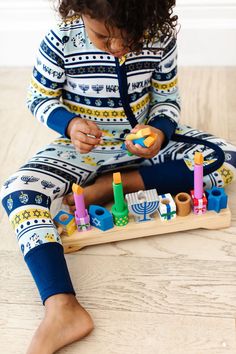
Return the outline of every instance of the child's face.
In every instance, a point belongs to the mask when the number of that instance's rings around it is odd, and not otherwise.
[[[103,51],[107,52],[116,57],[120,57],[124,55],[130,51],[127,47],[125,49],[123,42],[122,34],[120,30],[116,28],[112,28],[110,34],[104,23],[105,22],[96,20],[92,18],[88,15],[83,15],[83,21],[88,35],[92,43],[99,49]],[[109,38],[109,47],[108,49],[107,42]]]

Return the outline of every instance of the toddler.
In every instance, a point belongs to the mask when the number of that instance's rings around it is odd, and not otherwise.
[[[37,119],[59,134],[57,139],[39,151],[4,183],[1,193],[2,202],[17,236],[18,242],[26,263],[31,272],[45,307],[45,317],[34,335],[27,354],[52,354],[60,348],[87,335],[93,328],[93,322],[87,311],[78,303],[65,260],[60,238],[51,218],[50,209],[52,202],[58,198],[64,197],[64,201],[74,210],[73,199],[70,195],[72,184],[76,183],[84,187],[86,204],[104,204],[112,199],[112,174],[115,170],[122,171],[122,179],[125,193],[154,188],[160,193],[175,193],[191,190],[193,182],[193,158],[195,151],[201,151],[206,161],[204,183],[206,189],[215,185],[223,187],[232,181],[235,173],[236,159],[236,148],[215,136],[179,124],[180,106],[177,77],[176,16],[173,15],[174,0],[60,0],[59,11],[62,17],[61,24],[47,32],[39,48],[28,94],[27,103],[30,110]],[[130,156],[122,148],[126,135],[150,126],[157,139],[151,147],[145,148],[128,140],[125,147],[134,155]]]

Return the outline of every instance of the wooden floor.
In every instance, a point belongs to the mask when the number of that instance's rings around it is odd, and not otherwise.
[[[233,217],[232,226],[228,230],[210,231],[199,230],[133,240],[89,247],[66,257],[78,298],[82,304],[93,316],[96,328],[87,338],[59,352],[70,354],[122,354],[234,354],[236,350],[235,329],[236,303],[236,190],[234,184],[227,189]],[[0,352],[6,354],[23,354],[34,331],[42,319],[44,310],[29,271],[26,267],[5,214],[1,207],[0,216],[1,233],[0,238]],[[180,70],[180,84],[183,100],[183,109],[182,122],[214,133],[230,140],[236,144],[236,68],[185,68]],[[31,70],[27,69],[2,69],[0,71],[0,109],[1,133],[0,165],[1,183],[35,152],[39,148],[57,135],[38,123],[25,108],[25,96]]]

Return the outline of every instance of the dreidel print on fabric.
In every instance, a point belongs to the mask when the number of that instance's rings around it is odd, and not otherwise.
[[[76,209],[75,212],[75,220],[77,225],[78,231],[87,231],[91,229],[90,221],[90,217],[86,208],[85,207],[84,195],[83,188],[78,185],[74,183],[72,186],[72,188],[75,204]]]
[[[113,173],[113,188],[114,200],[114,204],[111,209],[112,215],[113,215],[114,223],[117,226],[124,226],[128,224],[129,220],[128,213],[129,215],[127,204],[124,199],[123,187],[121,179],[121,175],[118,171],[117,173]]]
[[[128,194],[127,193],[125,197],[128,204],[128,209],[131,214],[133,214],[136,222],[140,222],[153,220],[154,219],[150,216],[152,215],[156,212],[158,208],[159,200],[158,195],[156,189],[151,189],[153,190],[149,190],[145,191],[141,190],[137,192]]]
[[[227,204],[228,198],[227,194],[225,192],[224,188],[219,188],[214,186],[212,189],[208,190],[206,190],[206,193],[208,201],[208,205],[207,209],[216,211],[218,214],[221,210],[222,209],[227,208]]]
[[[77,229],[77,228],[74,216],[73,215],[68,213],[65,211],[61,210],[54,218],[53,220],[55,224],[58,228],[60,225],[63,229],[64,233],[68,235],[69,236],[73,234]]]
[[[203,163],[204,161],[202,153],[198,152],[195,152],[194,159],[194,188],[191,192],[191,196],[193,205],[193,208],[194,214],[198,215],[206,213],[207,207],[207,199],[205,194],[203,191]]]
[[[173,198],[172,198],[171,194],[168,193],[168,194],[159,195],[159,201],[158,212],[161,219],[162,220],[170,220],[176,217],[176,205]]]
[[[104,231],[108,230],[114,227],[113,219],[112,215],[106,208],[96,205],[90,205],[89,208],[89,212],[91,223],[91,225]]]

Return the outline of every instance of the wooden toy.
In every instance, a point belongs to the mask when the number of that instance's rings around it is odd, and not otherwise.
[[[150,137],[149,135],[146,139],[145,137],[144,144],[146,148],[147,146],[147,148],[152,146],[156,140],[157,138],[156,136],[152,135]]]
[[[62,232],[64,232],[65,235],[69,236],[73,234],[77,229],[77,228],[74,216],[73,215],[66,212],[66,211],[60,210],[62,211],[59,211],[53,220],[55,224],[58,228],[61,227],[59,230],[60,230],[60,234]]]
[[[96,227],[104,231],[108,230],[114,227],[113,218],[111,213],[105,208],[101,206],[95,205],[90,205],[89,208],[89,212],[91,223],[91,225]]]
[[[115,202],[111,209],[114,220],[115,225],[119,226],[123,226],[127,225],[129,221],[128,214],[128,208],[126,203],[124,199],[123,188],[122,182],[121,179],[121,175],[118,171],[117,173],[113,173],[113,184],[114,202]]]
[[[221,201],[218,189],[208,191],[208,196],[213,195],[217,200],[217,205],[214,210],[218,211],[219,207],[223,209],[217,214],[213,211],[209,211],[199,216],[191,211],[187,216],[180,216],[182,213],[182,209],[178,213],[176,217],[176,211],[173,199],[170,194],[159,196],[160,215],[157,213],[152,216],[153,221],[144,223],[140,222],[136,223],[132,221],[127,225],[129,218],[127,205],[124,200],[123,189],[120,173],[113,173],[113,187],[115,204],[112,207],[112,213],[117,226],[111,229],[104,231],[94,228],[84,233],[79,232],[75,230],[69,238],[64,227],[61,237],[65,253],[75,252],[86,246],[111,242],[116,242],[120,240],[125,240],[155,235],[161,235],[174,232],[203,228],[211,230],[222,228],[229,227],[231,222],[231,213],[229,207],[223,208],[226,206],[224,197]],[[189,195],[186,193],[181,193],[177,196],[177,201],[181,203],[181,207],[186,203],[188,208],[183,213],[185,215],[189,212]],[[194,195],[194,191],[192,191],[192,198],[197,200],[197,205],[201,211],[204,209],[198,202],[203,203],[203,198],[197,199]],[[142,210],[143,219],[147,219],[147,211]],[[139,203],[141,202],[143,195],[139,194]],[[119,227],[126,225],[125,231]],[[162,222],[163,219],[168,220],[167,224]],[[62,227],[59,225],[58,233]],[[129,202],[130,206],[136,205]],[[221,190],[220,194],[223,195]],[[72,219],[74,218],[69,214]]]
[[[207,199],[205,193],[203,195],[201,199],[198,199],[194,197],[194,192],[192,189],[191,194],[191,196],[192,200],[194,213],[197,215],[201,215],[205,213],[206,213],[207,207]]]
[[[173,198],[172,198],[171,194],[167,193],[168,194],[159,195],[159,203],[158,210],[160,218],[164,221],[169,220],[170,220],[176,217],[176,205]]]
[[[76,209],[75,214],[75,220],[79,231],[86,231],[91,229],[90,220],[90,218],[87,210],[85,207],[83,188],[78,185],[74,183],[72,186],[72,190],[73,192]]]
[[[86,246],[121,241],[143,237],[162,235],[170,233],[203,228],[205,229],[212,230],[229,227],[231,222],[231,213],[229,208],[225,208],[219,213],[215,213],[215,211],[207,211],[207,213],[200,216],[195,215],[192,211],[188,216],[183,217],[179,216],[166,222],[161,221],[158,214],[154,214],[152,222],[137,223],[131,219],[129,223],[125,228],[121,228],[118,226],[106,231],[102,231],[96,228],[92,228],[92,230],[83,233],[76,231],[69,237],[68,237],[62,232],[61,237],[65,253],[75,252]]]
[[[203,191],[203,161],[204,161],[202,153],[198,152],[195,152],[194,159],[194,188],[191,192],[191,196],[193,203],[193,209],[195,214],[197,215],[202,214],[206,212],[207,202],[206,196],[204,192]]]
[[[132,133],[127,135],[126,138],[126,140],[132,140],[146,137],[155,135],[152,131],[150,127],[148,127],[146,128],[140,129],[137,133],[133,134]]]
[[[218,188],[214,186],[212,189],[208,190],[206,190],[206,194],[208,199],[208,210],[213,210],[219,213],[221,209],[223,209],[227,207],[227,202],[228,198],[225,192],[224,188]]]
[[[126,194],[125,198],[126,198],[128,205],[128,209],[131,214],[133,214],[136,222],[140,222],[153,220],[152,216],[157,210],[159,202],[158,199],[158,195],[156,189],[155,189],[144,191],[142,190],[135,193]]]
[[[133,142],[133,144],[138,144],[142,146],[143,147],[147,148],[153,145],[157,138],[157,134],[153,133],[150,127],[148,127],[146,128],[140,129],[137,133],[133,134],[130,134],[126,136],[126,140],[129,140]],[[123,150],[127,150],[125,144],[122,144],[122,148]],[[131,152],[127,151],[128,155],[130,156],[134,155]]]
[[[176,209],[178,217],[179,216],[187,216],[191,211],[192,206],[191,205],[191,198],[189,194],[181,192],[182,193],[177,194],[174,199],[176,204]]]
[[[203,195],[203,161],[204,161],[202,153],[198,152],[195,152],[194,159],[194,197],[198,199],[201,199]]]

